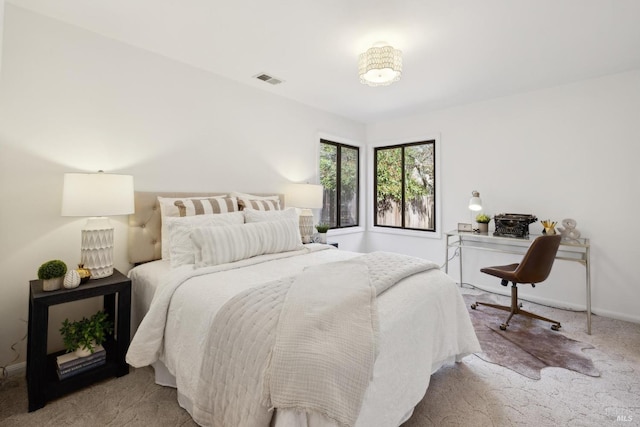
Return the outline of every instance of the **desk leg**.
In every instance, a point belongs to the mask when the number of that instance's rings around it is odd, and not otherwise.
[[[445,251],[445,261],[444,265],[445,269],[445,273],[448,273],[448,263],[449,257],[448,259],[449,249],[449,235],[446,236]]]
[[[462,255],[462,242],[460,238],[460,242],[459,240],[460,245],[458,249],[459,251],[459,271],[460,283],[460,287],[464,286],[463,285],[463,271],[462,266],[463,268]]]
[[[46,374],[47,356],[48,306],[36,303],[30,297],[28,334],[27,367],[28,411],[32,412],[45,406],[46,399],[45,392],[45,384],[47,380]],[[37,329],[34,325],[38,325]]]
[[[590,276],[591,278],[590,271],[590,248],[591,247],[587,246],[586,251],[586,259],[585,263],[586,273],[586,281],[587,315],[587,333],[591,336],[591,285]]]

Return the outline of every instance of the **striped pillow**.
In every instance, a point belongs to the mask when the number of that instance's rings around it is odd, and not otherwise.
[[[299,218],[299,216],[296,208],[289,208],[282,210],[277,210],[263,211],[251,209],[244,209],[245,221],[247,223],[270,221],[273,221],[282,219],[295,218]]]
[[[301,248],[300,238],[297,219],[283,219],[283,220],[217,227],[199,227],[192,230],[191,238],[196,247],[195,260],[195,267],[198,268],[228,263],[253,257],[258,255],[291,251]]]
[[[273,200],[257,200],[238,198],[238,204],[241,210],[250,210],[268,211],[281,210],[280,203],[279,199]]]
[[[196,249],[191,239],[191,231],[196,227],[226,226],[238,224],[244,224],[244,213],[240,211],[234,212],[218,214],[209,214],[184,217],[169,217],[165,218],[169,234],[169,239],[168,244],[170,255],[170,263],[172,268],[187,264],[194,264]]]
[[[174,203],[179,200],[190,199],[194,200],[197,199],[222,198],[227,197],[226,193],[221,195],[211,196],[190,196],[175,198],[164,197],[158,196],[157,199],[160,207],[161,223],[162,259],[168,260],[170,258],[169,243],[168,245],[169,233],[165,219],[166,217],[179,217],[180,213],[178,208]]]
[[[247,209],[252,209],[265,211],[268,210],[281,210],[280,202],[280,198],[278,195],[260,196],[246,193],[234,192],[229,193],[231,197],[236,197],[240,206],[240,210]]]
[[[236,197],[227,197],[225,198],[188,199],[174,201],[174,205],[178,208],[180,217],[208,214],[216,214],[240,211]]]

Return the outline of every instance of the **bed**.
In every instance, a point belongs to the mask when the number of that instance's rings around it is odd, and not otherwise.
[[[410,417],[414,407],[423,397],[429,384],[430,375],[445,364],[455,362],[480,349],[463,300],[454,281],[428,261],[384,253],[364,254],[340,250],[328,245],[316,244],[279,248],[272,242],[268,243],[273,250],[247,257],[206,264],[206,244],[207,233],[241,233],[281,223],[290,228],[288,220],[271,220],[284,213],[255,212],[284,205],[283,196],[241,194],[236,200],[246,207],[245,220],[259,218],[255,225],[220,225],[190,229],[197,256],[191,261],[176,266],[173,257],[163,260],[163,242],[172,248],[167,229],[162,232],[163,223],[174,224],[182,221],[167,219],[158,200],[187,199],[228,196],[234,193],[137,193],[135,213],[130,218],[129,259],[137,265],[129,273],[133,283],[133,327],[135,333],[126,360],[135,367],[153,365],[158,384],[177,388],[178,401],[200,425],[248,425],[281,427],[398,426]],[[315,292],[321,299],[336,292],[351,301],[340,315],[366,317],[348,318],[335,334],[346,334],[353,325],[372,325],[363,336],[372,331],[372,343],[363,338],[363,357],[350,360],[332,354],[330,345],[307,352],[303,343],[287,347],[285,337],[296,337],[313,308],[301,309]],[[278,387],[286,387],[297,380],[277,379],[296,370],[329,379],[336,370],[337,380],[361,369],[366,381],[360,393],[355,393],[356,410],[346,408],[346,419],[335,405],[310,407],[298,402],[273,404],[285,393]],[[262,312],[259,295],[268,295],[267,300],[277,293],[283,301],[273,304],[278,314],[259,314],[274,319],[272,332],[250,331],[236,319],[255,316]],[[408,270],[386,286],[379,279],[394,269]],[[252,307],[239,317],[231,310],[233,304]],[[254,372],[247,383],[237,384],[245,371]],[[298,363],[298,354],[313,353],[310,361]],[[263,328],[268,322],[265,317],[252,320]],[[294,320],[290,329],[282,326],[290,315]],[[360,345],[358,339],[347,339],[347,345]],[[244,412],[258,411],[257,415],[245,418]],[[205,212],[201,217],[216,217],[214,213]],[[302,378],[300,384],[309,384],[309,378]],[[342,276],[349,278],[343,283],[337,283]],[[277,230],[277,238],[287,231]],[[371,353],[370,367],[365,361]],[[258,200],[252,207],[249,198]],[[224,217],[236,217],[225,211]],[[215,418],[224,411],[223,419]],[[307,388],[316,393],[316,386]]]

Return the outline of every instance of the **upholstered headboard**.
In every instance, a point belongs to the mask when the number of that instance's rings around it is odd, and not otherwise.
[[[162,250],[161,245],[161,221],[160,208],[157,197],[170,197],[174,198],[194,196],[198,197],[230,194],[231,192],[210,192],[205,193],[183,192],[135,192],[134,200],[135,208],[135,213],[129,216],[128,251],[129,262],[136,264],[161,259]],[[284,194],[277,194],[280,198],[280,205],[284,207]],[[275,193],[266,194],[262,193],[251,193],[260,196],[274,195]]]

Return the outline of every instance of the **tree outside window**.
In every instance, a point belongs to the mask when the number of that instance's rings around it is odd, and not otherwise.
[[[435,231],[435,140],[382,147],[377,147],[374,151],[374,181],[376,198],[374,207],[375,211],[374,220],[376,226],[429,231]]]
[[[324,188],[323,208],[320,222],[330,224],[331,228],[345,228],[359,225],[359,148],[322,139],[320,143],[320,182]]]

